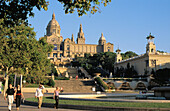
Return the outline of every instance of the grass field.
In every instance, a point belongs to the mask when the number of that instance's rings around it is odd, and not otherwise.
[[[170,103],[151,103],[145,102],[147,103],[143,102],[108,102],[92,101],[76,100],[59,100],[59,104],[63,104],[76,105],[94,106],[102,106],[117,107],[132,107],[147,108],[170,108]],[[44,97],[43,99],[43,103],[55,103],[55,101],[56,100],[52,99],[52,97]],[[34,98],[26,98],[26,100],[31,101],[38,102],[38,100]]]

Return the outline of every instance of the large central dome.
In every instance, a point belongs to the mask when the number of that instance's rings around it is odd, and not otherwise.
[[[61,31],[59,23],[57,22],[55,18],[55,14],[53,12],[52,19],[48,24],[46,29],[47,33],[47,36],[56,35],[60,37],[60,29]]]

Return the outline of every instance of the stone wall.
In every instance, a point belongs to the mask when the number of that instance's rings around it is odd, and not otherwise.
[[[36,92],[36,89],[38,88],[22,88],[22,91],[25,92],[32,92],[30,93]],[[45,88],[45,90],[48,90],[48,93],[53,93],[56,88]]]
[[[92,80],[77,80],[73,79],[75,80],[55,80],[55,87],[63,87],[64,89],[64,93],[92,93],[93,91],[92,92],[92,87],[95,86],[94,81]]]

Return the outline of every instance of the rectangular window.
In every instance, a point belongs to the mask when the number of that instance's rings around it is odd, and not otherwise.
[[[62,55],[64,54],[60,53],[60,57],[64,56]]]
[[[53,53],[53,57],[57,57],[57,53]]]

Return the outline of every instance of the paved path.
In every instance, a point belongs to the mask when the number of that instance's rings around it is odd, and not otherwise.
[[[43,107],[40,109],[39,109],[35,106],[21,105],[20,110],[21,111],[55,111],[57,110],[53,108],[49,108]],[[5,101],[3,96],[4,95],[0,94],[0,111],[8,111],[7,105],[8,105],[7,101]],[[79,110],[67,109],[62,109],[60,108],[56,111],[81,111],[83,110]],[[17,111],[15,106],[17,105],[13,104],[13,106],[12,111]],[[25,97],[31,96],[35,96],[32,94],[25,94]],[[84,109],[83,111],[85,111]],[[87,109],[86,111],[88,111]]]
[[[70,96],[66,98],[78,99],[76,98],[80,99],[84,99],[87,98],[86,99],[94,101],[94,100],[101,101],[117,101],[121,102],[119,101],[124,102],[147,102],[145,101],[150,102],[170,102],[170,100],[142,100],[130,99],[114,98],[99,98],[93,97],[95,98],[87,97],[89,96],[87,93],[86,97],[83,98],[78,98],[78,96],[82,97],[82,94],[63,94],[59,96]],[[57,110],[53,108],[49,108],[43,107],[40,109],[39,109],[35,106],[21,105],[20,111],[51,111],[55,110],[55,111]],[[5,111],[9,110],[7,108],[7,101],[5,101],[2,94],[0,94],[0,111]],[[127,94],[118,93],[115,93],[111,94],[103,94],[106,96],[121,96],[121,95],[125,96],[132,95],[136,95],[136,93],[127,93],[129,94],[125,93]],[[24,93],[25,98],[34,97],[34,93]],[[62,109],[60,108],[56,111],[80,111],[82,110],[68,109]],[[14,103],[13,107],[13,111],[16,111],[16,108]],[[52,94],[48,93],[50,94],[46,94],[43,96],[52,96]],[[85,110],[83,111],[87,111],[89,110]]]

